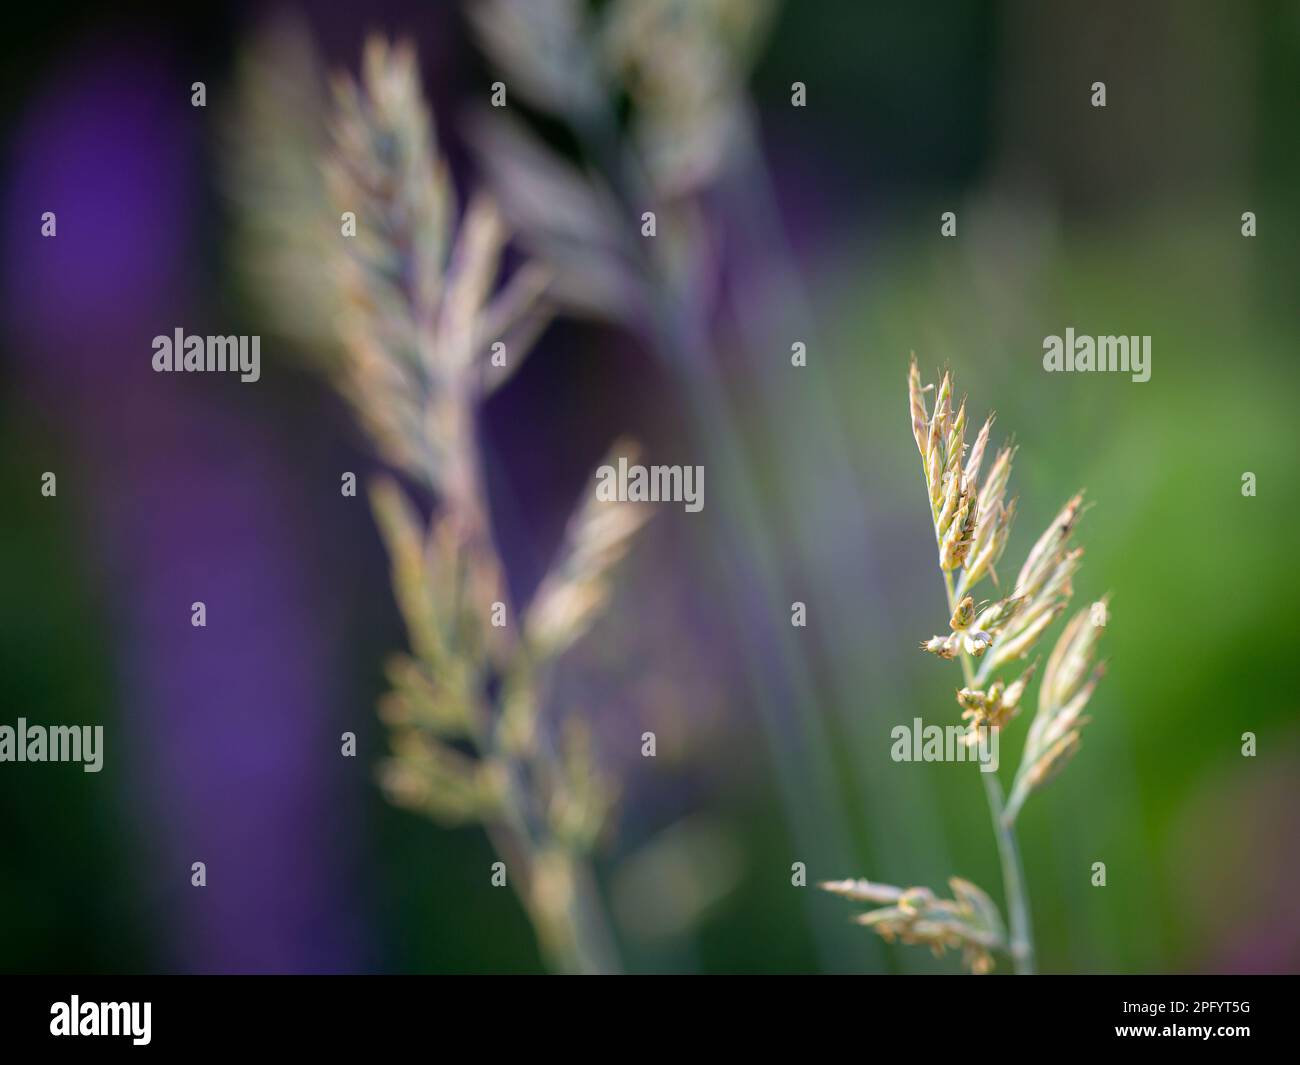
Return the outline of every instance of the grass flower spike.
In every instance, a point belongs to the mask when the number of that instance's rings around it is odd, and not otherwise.
[[[875,930],[885,941],[929,946],[936,956],[942,956],[947,949],[960,950],[964,962],[973,973],[982,974],[993,970],[995,953],[1007,951],[1005,933],[998,909],[987,894],[970,882],[954,876],[949,881],[953,899],[938,898],[925,887],[900,888],[861,880],[822,882],[822,889],[852,901],[878,904],[879,908],[865,912],[856,918],[856,922]]]
[[[619,968],[586,856],[608,825],[617,789],[602,771],[581,716],[556,723],[545,714],[549,665],[587,631],[609,598],[611,574],[648,512],[634,504],[588,502],[573,519],[558,557],[519,621],[507,594],[504,567],[494,539],[477,430],[478,406],[507,372],[487,364],[491,344],[502,340],[513,369],[548,318],[546,270],[527,262],[503,281],[500,262],[509,235],[494,205],[478,197],[459,213],[446,165],[437,152],[413,50],[374,38],[365,47],[361,78],[337,80],[332,146],[325,161],[326,182],[336,212],[354,212],[357,236],[338,240],[331,260],[342,306],[338,327],[344,353],[338,381],[383,457],[436,495],[437,505],[429,521],[391,477],[372,486],[373,508],[390,557],[394,590],[412,650],[392,657],[380,713],[390,730],[392,754],[381,768],[381,782],[390,800],[447,824],[478,822],[487,830],[554,969],[608,972]]]
[[[983,603],[972,593],[986,576],[997,586],[997,567],[1009,541],[1017,501],[1006,501],[1014,447],[1000,448],[980,482],[993,419],[990,415],[968,448],[966,402],[955,403],[951,375],[945,373],[937,387],[923,384],[914,359],[907,374],[910,428],[920,456],[947,602],[947,635],[935,635],[921,642],[921,648],[943,660],[959,660],[964,684],[955,695],[967,728],[964,741],[973,747],[986,729],[1004,729],[1016,718],[1038,663],[1021,667],[1045,633],[1068,608],[1083,552],[1070,542],[1083,509],[1081,493],[1071,498],[1031,549],[1010,592]],[[967,882],[953,877],[954,900],[937,900],[926,888],[902,890],[860,881],[827,882],[822,887],[841,896],[885,905],[859,919],[886,938],[938,947],[961,946],[967,966],[974,972],[990,971],[996,951],[1010,953],[1018,973],[1033,972],[1035,961],[1028,900],[1013,824],[1025,801],[1063,768],[1079,748],[1084,709],[1104,672],[1091,664],[1107,613],[1105,598],[1071,619],[1047,660],[1038,703],[1007,804],[996,772],[981,773],[1000,859],[1011,927],[1010,939],[1003,937],[1001,918],[989,897]],[[1009,665],[1017,670],[1013,677],[997,675]]]
[[[1079,749],[1081,727],[1089,721],[1081,714],[1104,673],[1104,665],[1092,666],[1092,659],[1105,622],[1108,600],[1104,598],[1074,616],[1063,632],[1048,662],[1039,695],[1038,711],[1029,729],[1023,758],[1003,817],[1011,824],[1028,796],[1055,776]]]

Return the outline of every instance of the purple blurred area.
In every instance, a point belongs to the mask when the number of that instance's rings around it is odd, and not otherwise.
[[[187,79],[169,59],[165,41],[89,41],[50,74],[44,90],[34,94],[12,152],[17,162],[4,198],[9,321],[20,361],[20,387],[53,433],[66,437],[76,474],[63,473],[63,492],[80,498],[84,537],[102,574],[121,686],[95,712],[120,706],[120,720],[108,728],[115,757],[124,761],[147,866],[136,870],[136,888],[159,924],[163,968],[209,972],[338,971],[367,964],[342,870],[355,860],[356,839],[341,794],[336,647],[327,624],[330,589],[322,580],[294,470],[237,381],[201,382],[150,372],[151,339],[179,327],[203,333],[215,310],[198,280],[197,221],[202,217],[202,128],[189,105]],[[38,220],[46,209],[57,213],[57,239],[42,238]],[[207,888],[191,888],[191,862],[206,862]],[[191,626],[191,603],[206,603],[207,627]]]

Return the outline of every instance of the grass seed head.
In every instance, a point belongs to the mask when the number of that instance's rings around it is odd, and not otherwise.
[[[878,904],[879,908],[858,915],[854,920],[874,931],[885,941],[928,946],[937,957],[951,949],[961,952],[964,964],[974,973],[987,973],[994,967],[994,953],[1006,950],[1005,932],[997,908],[987,894],[970,882],[954,877],[949,880],[953,898],[940,897],[926,887],[899,888],[860,880],[823,882],[820,887],[852,901]]]

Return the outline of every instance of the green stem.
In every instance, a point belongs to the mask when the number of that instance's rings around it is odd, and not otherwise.
[[[1035,972],[1035,954],[1028,900],[1020,854],[1014,829],[1004,821],[1002,788],[996,773],[981,773],[998,846],[1004,889],[1007,901],[1011,934],[1010,949],[1016,974],[1031,975]]]
[[[1035,953],[1028,897],[1018,844],[1014,829],[1004,816],[1002,787],[995,772],[981,772],[986,797],[999,854],[1004,893],[1007,905],[1011,937],[1010,950],[1016,974],[1031,975],[1035,972]],[[967,688],[975,685],[975,675],[968,656],[963,648],[958,654]],[[950,613],[956,609],[956,599],[951,574],[945,570],[943,574]]]

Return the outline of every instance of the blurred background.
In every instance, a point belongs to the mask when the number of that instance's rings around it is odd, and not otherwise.
[[[1021,509],[1004,566],[1014,567],[1074,490],[1091,500],[1076,604],[1113,593],[1104,651],[1111,670],[1090,705],[1082,752],[1019,820],[1041,967],[1048,972],[1294,971],[1300,967],[1300,708],[1294,677],[1300,6],[1290,2],[576,5],[594,21],[639,7],[621,84],[592,114],[582,48],[564,36],[571,4],[252,3],[171,12],[62,3],[15,9],[7,22],[1,115],[4,333],[0,334],[0,723],[103,724],[105,767],[0,763],[0,969],[10,972],[541,972],[535,937],[514,895],[488,886],[493,852],[481,830],[440,828],[383,801],[374,767],[386,748],[375,710],[385,655],[405,645],[365,495],[343,498],[340,473],[381,468],[327,379],[333,346],[326,286],[312,273],[325,71],[355,68],[368,31],[416,43],[438,134],[461,194],[495,187],[525,243],[565,190],[548,186],[527,145],[600,178],[631,227],[652,202],[669,249],[631,307],[578,270],[571,307],[487,406],[481,423],[495,522],[515,602],[527,602],[593,469],[618,433],[644,440],[648,462],[704,464],[707,504],[699,515],[664,506],[629,558],[607,619],[566,660],[555,700],[592,720],[602,759],[621,785],[617,824],[596,862],[602,890],[632,972],[956,971],[956,958],[885,945],[850,923],[851,907],[791,880],[853,877],[942,888],[950,874],[969,878],[1003,901],[978,773],[966,764],[898,764],[889,760],[892,726],[955,713],[953,667],[917,651],[917,641],[944,630],[942,587],[905,411],[905,369],[914,350],[928,380],[950,367],[974,414],[1019,445],[1012,487]],[[150,372],[151,337],[175,329],[263,336],[258,383]],[[1152,374],[1144,385],[1122,374],[1048,374],[1041,367],[1043,336],[1150,335]],[[1027,722],[1014,724],[1001,751],[1009,781]],[[491,114],[493,81],[505,81],[509,115]],[[189,626],[190,603],[207,602],[208,628]],[[42,211],[56,211],[57,239],[41,238]],[[357,734],[358,758],[339,756],[343,731]],[[790,626],[790,603],[807,604],[808,627]],[[957,237],[940,236],[940,214],[957,212]],[[658,758],[643,759],[640,735],[658,734]],[[1106,83],[1107,107],[1090,106],[1092,82]],[[192,862],[204,861],[208,886],[190,886]],[[1258,236],[1242,236],[1241,213],[1257,215]],[[791,366],[791,344],[806,344],[807,367]],[[191,83],[203,81],[207,106],[191,107]]]

